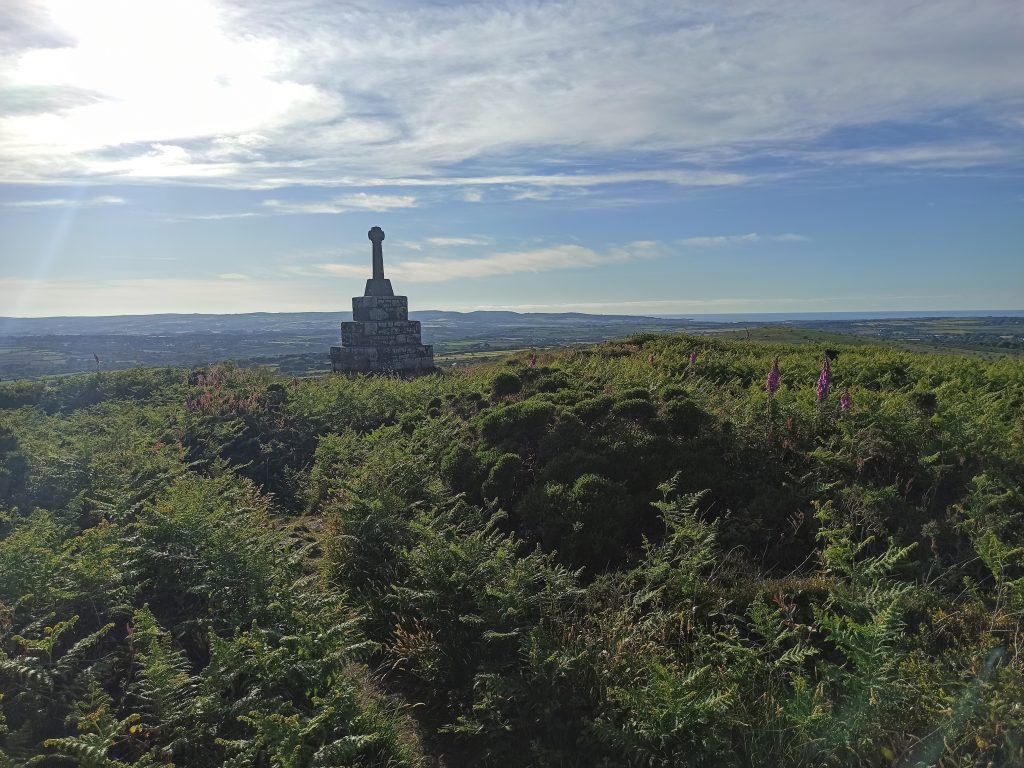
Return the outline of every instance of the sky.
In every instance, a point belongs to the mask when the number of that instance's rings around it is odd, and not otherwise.
[[[808,0],[520,2],[257,0],[234,2],[214,0],[5,0],[0,8],[0,316],[139,314],[167,312],[344,311],[370,275],[369,227],[383,227],[386,274],[413,309],[571,311],[633,314],[1024,309],[1024,4],[1019,0]]]

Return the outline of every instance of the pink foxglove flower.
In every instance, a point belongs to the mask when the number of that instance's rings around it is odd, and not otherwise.
[[[845,389],[841,395],[839,404],[840,406],[840,410],[844,412],[848,411],[852,406],[852,399],[849,393],[848,389]]]
[[[773,361],[772,365],[765,384],[765,388],[770,396],[774,396],[778,389],[780,384],[781,374],[779,364],[778,356],[776,356]]]
[[[693,367],[696,363],[698,358],[698,351],[695,349],[690,352],[689,359],[689,365]]]
[[[824,401],[828,396],[831,383],[831,375],[830,364],[827,356],[823,356],[822,361],[822,366],[817,384],[816,397],[819,403]]]

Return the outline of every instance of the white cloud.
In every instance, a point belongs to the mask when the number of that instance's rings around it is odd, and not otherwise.
[[[231,212],[229,213],[191,214],[176,214],[172,216],[165,217],[163,221],[171,223],[176,223],[184,221],[210,221],[249,218],[261,215],[255,212]]]
[[[547,201],[553,198],[557,191],[548,186],[547,188],[533,189],[524,190],[513,195],[513,200],[520,201],[528,200],[533,201]]]
[[[463,201],[481,201],[481,185],[516,184],[539,187],[656,181],[676,185],[733,185],[751,181],[734,163],[787,147],[802,164],[858,163],[941,169],[992,166],[1011,158],[1019,162],[1020,115],[1024,86],[1020,49],[1024,23],[1018,0],[868,0],[858,3],[746,0],[725,4],[647,0],[578,3],[422,4],[385,0],[371,6],[311,0],[296,3],[135,0],[40,0],[45,14],[21,12],[25,31],[0,61],[0,99],[19,106],[0,120],[0,182],[163,180],[263,189],[286,185],[441,184],[460,187]],[[886,145],[845,153],[829,136],[876,123],[935,124],[937,115],[966,114],[973,129],[1004,138],[952,144],[938,140],[908,149]],[[594,166],[606,171],[582,177],[532,169],[527,157],[544,157],[545,168]],[[479,173],[445,179],[469,163]]]
[[[667,170],[656,169],[642,171],[566,174],[528,174],[477,176],[402,176],[390,177],[368,176],[331,176],[304,182],[312,186],[357,187],[432,187],[437,188],[475,186],[536,187],[542,190],[570,187],[582,188],[611,184],[654,182],[693,187],[737,186],[749,183],[754,177],[736,172]],[[298,177],[279,176],[266,179],[264,183],[274,186],[285,186],[300,183]],[[462,193],[463,200],[477,202],[466,198],[469,193]]]
[[[657,256],[660,252],[657,244],[649,241],[639,241],[602,252],[581,246],[570,244],[553,246],[524,251],[497,253],[484,257],[460,259],[441,258],[407,259],[390,263],[387,267],[388,275],[413,283],[447,282],[451,280],[480,278],[521,273],[537,273],[558,270],[595,267]],[[324,272],[343,277],[365,277],[366,266],[338,263],[329,263],[319,266]]]
[[[242,280],[246,280],[250,279],[248,276],[240,273],[223,273],[219,275],[219,279],[224,280],[229,280],[233,281]]]
[[[802,242],[808,240],[806,236],[790,233],[775,235],[760,235],[756,233],[749,233],[745,234],[710,236],[701,236],[686,238],[678,242],[686,246],[712,247],[747,244],[761,242]]]
[[[955,143],[947,143],[893,147],[879,147],[829,151],[812,154],[818,159],[825,162],[847,165],[877,165],[921,169],[964,169],[1022,160],[1024,153],[1019,142],[1012,144],[1002,144],[990,142],[963,141]]]
[[[318,202],[292,202],[276,199],[268,199],[263,201],[262,205],[276,213],[289,214],[332,214],[343,213],[349,210],[332,201]]]
[[[417,198],[413,196],[370,194],[361,192],[353,195],[337,198],[337,202],[351,209],[373,211],[384,211],[395,209],[417,207]]]
[[[742,235],[705,236],[701,236],[686,238],[680,242],[685,245],[705,247],[708,246],[720,246],[755,242],[759,239],[757,233],[751,233]]]
[[[432,245],[440,247],[448,247],[486,245],[491,242],[488,238],[468,237],[431,237],[426,239],[426,242]]]
[[[0,149],[14,160],[37,160],[46,165],[77,165],[79,174],[105,173],[145,176],[163,175],[167,166],[183,165],[196,158],[177,144],[194,139],[210,140],[249,132],[258,127],[288,124],[300,112],[325,116],[336,110],[336,101],[314,87],[274,76],[287,54],[273,38],[231,35],[224,12],[207,0],[182,0],[171,5],[154,0],[126,3],[115,0],[98,0],[85,4],[70,0],[47,0],[42,3],[54,23],[74,42],[70,45],[42,47],[26,51],[6,68],[7,81],[22,87],[73,90],[94,94],[89,102],[56,112],[27,112],[6,118],[0,126]],[[104,149],[144,143],[152,146],[130,161],[106,163],[99,153]],[[33,168],[21,168],[30,177]]]
[[[394,209],[417,207],[417,197],[410,196],[359,193],[354,195],[337,197],[327,201],[297,202],[269,199],[263,201],[263,205],[276,213],[289,214],[336,214],[354,211],[369,211],[382,212]]]
[[[29,200],[7,202],[2,205],[7,207],[26,208],[86,207],[113,205],[121,205],[126,203],[125,198],[107,195],[81,199],[53,198],[49,199]]]

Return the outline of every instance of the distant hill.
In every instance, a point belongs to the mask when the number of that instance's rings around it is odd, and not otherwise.
[[[245,365],[269,365],[286,374],[303,375],[329,371],[328,349],[339,340],[339,324],[351,316],[349,312],[262,313],[238,314],[168,314],[95,317],[0,318],[0,379],[25,378],[96,370],[96,356],[102,369],[119,369],[137,366],[195,366],[230,359]],[[524,348],[589,344],[639,333],[727,334],[735,337],[799,344],[815,342],[850,343],[868,338],[905,350],[992,357],[1024,354],[1024,317],[991,315],[972,317],[876,317],[773,320],[769,323],[757,316],[733,316],[731,321],[706,317],[682,318],[571,313],[525,313],[483,310],[468,312],[426,310],[410,313],[411,318],[422,322],[424,342],[434,344],[436,358],[441,365],[474,362]]]
[[[83,335],[116,333],[142,335],[166,333],[199,333],[309,331],[336,333],[339,322],[351,319],[351,312],[318,312],[284,313],[257,312],[238,314],[173,314],[24,318],[0,317],[0,336]],[[460,312],[439,310],[411,311],[409,317],[422,321],[424,325],[465,326],[476,329],[498,326],[529,326],[548,323],[567,324],[617,323],[681,327],[692,325],[694,321],[680,318],[656,318],[644,316],[573,313],[520,313],[509,311],[484,311]]]
[[[0,378],[23,378],[95,370],[97,356],[103,369],[166,365],[193,366],[224,360],[271,365],[286,373],[305,374],[329,370],[328,349],[339,340],[339,323],[352,318],[349,312],[311,312],[307,313],[171,314],[94,317],[0,318]],[[639,332],[703,331],[707,329],[690,321],[639,316],[593,315],[578,313],[520,313],[505,311],[458,312],[429,310],[410,313],[412,319],[422,321],[424,341],[434,344],[441,362],[463,362],[502,351],[532,346],[544,347],[597,342]]]

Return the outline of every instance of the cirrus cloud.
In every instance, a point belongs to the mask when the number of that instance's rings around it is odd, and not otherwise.
[[[747,244],[762,242],[804,242],[810,239],[803,235],[791,233],[786,233],[775,235],[760,235],[756,233],[746,233],[748,234],[708,236],[699,236],[682,239],[680,243],[686,246],[712,247]]]
[[[270,199],[263,201],[263,206],[276,213],[289,214],[337,214],[355,211],[365,211],[382,212],[397,209],[417,207],[417,198],[412,196],[359,193],[353,195],[337,197],[327,201],[299,202]]]
[[[125,199],[119,196],[103,195],[83,199],[57,198],[12,201],[3,203],[4,207],[21,208],[49,208],[72,207],[87,207],[113,205],[122,205],[126,203]]]
[[[654,257],[662,253],[659,244],[648,241],[639,241],[623,246],[600,251],[574,244],[557,245],[528,250],[496,253],[481,257],[457,259],[449,258],[404,259],[387,265],[388,275],[413,283],[428,283],[445,282],[458,279],[473,279],[521,273],[538,273],[565,269],[588,268]],[[360,278],[366,275],[366,265],[339,263],[326,263],[319,266],[322,271],[336,276]]]
[[[425,241],[433,246],[444,247],[472,246],[477,245],[486,245],[491,242],[489,238],[471,237],[429,237]]]
[[[16,39],[0,57],[0,102],[17,106],[0,117],[0,180],[8,182],[169,181],[258,190],[286,186],[448,185],[465,201],[480,201],[485,185],[514,184],[536,187],[645,183],[718,186],[748,183],[763,176],[740,167],[746,162],[773,160],[806,168],[848,163],[943,170],[1019,164],[1024,72],[1020,51],[1024,14],[1016,0],[871,1],[856,3],[749,0],[717,5],[649,0],[422,4],[385,0],[372,6],[309,0],[298,3],[189,1],[45,0],[11,5]],[[919,131],[909,141],[880,136],[845,146],[842,133],[872,125],[935,126],[942,120],[969,125],[971,134],[952,140]]]

